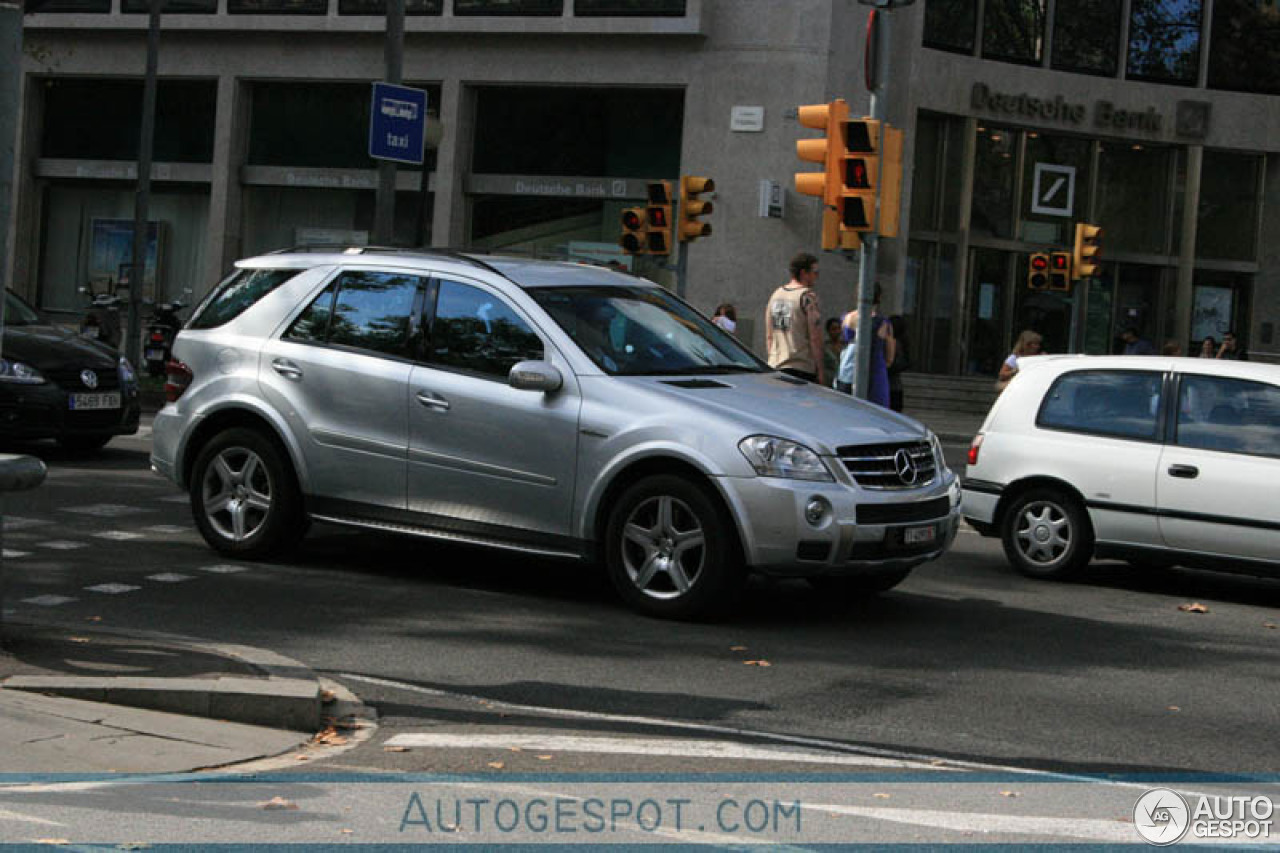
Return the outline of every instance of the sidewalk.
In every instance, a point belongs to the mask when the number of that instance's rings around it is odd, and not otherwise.
[[[4,621],[0,626],[0,773],[181,772],[236,763],[280,754],[306,743],[330,717],[345,716],[360,707],[355,697],[335,684],[323,683],[305,666],[273,653],[248,647],[201,643],[172,635]]]

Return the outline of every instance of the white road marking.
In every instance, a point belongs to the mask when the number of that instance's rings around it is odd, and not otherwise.
[[[161,573],[153,575],[147,576],[146,579],[164,583],[175,583],[193,579],[194,576],[177,573]]]
[[[1084,819],[1079,817],[1061,818],[1042,816],[1023,816],[921,809],[858,807],[838,805],[805,804],[805,808],[814,810],[932,828],[971,833],[988,837],[994,834],[1016,834],[1071,837],[1103,842],[1136,844],[1138,836],[1133,824],[1117,820]]]
[[[6,549],[2,549],[2,555],[4,559],[15,559],[31,555],[30,552]]]
[[[109,583],[85,587],[86,591],[97,592],[107,594],[119,594],[134,591],[140,589],[141,587],[133,585],[114,583]]]
[[[726,741],[667,738],[638,738],[529,734],[450,734],[412,733],[394,736],[386,742],[387,746],[436,749],[507,749],[518,748],[532,751],[642,755],[715,759],[776,761],[903,768],[917,766],[910,762],[871,757],[805,750],[742,744]]]
[[[16,821],[38,824],[48,826],[63,826],[64,824],[58,822],[35,817],[16,812],[5,810],[0,810],[0,821]]]
[[[189,496],[185,493],[157,499],[161,502],[189,504],[190,500]]]
[[[191,528],[187,526],[164,524],[159,525],[154,525],[142,528],[145,532],[157,534],[168,535],[181,534],[191,532]]]
[[[99,517],[116,517],[146,512],[143,508],[129,505],[109,504],[95,504],[76,507],[63,507],[62,511]]]
[[[3,525],[5,530],[15,530],[51,524],[52,522],[48,520],[13,516],[8,516],[3,519]]]
[[[233,574],[248,571],[248,567],[226,564],[220,564],[211,566],[201,567],[201,571],[218,574]]]
[[[125,541],[144,538],[143,534],[127,531],[114,530],[91,534],[96,538],[106,539],[116,541]]]
[[[66,603],[76,601],[76,598],[60,595],[48,594],[21,600],[23,603],[41,606],[55,606]]]
[[[88,543],[63,540],[50,540],[48,541],[36,543],[37,546],[54,550],[74,550],[88,547]]]

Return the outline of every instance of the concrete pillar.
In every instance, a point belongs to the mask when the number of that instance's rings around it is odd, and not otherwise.
[[[1197,238],[1199,200],[1204,149],[1202,145],[1192,145],[1187,148],[1187,171],[1181,231],[1180,253],[1175,294],[1175,336],[1178,341],[1188,342],[1191,336],[1195,250]]]
[[[241,256],[242,242],[241,233],[243,194],[240,179],[240,168],[244,161],[248,119],[248,98],[242,96],[243,86],[236,77],[223,75],[217,81],[216,116],[209,205],[209,241],[205,255],[205,267],[199,288],[212,287],[231,267],[234,261]]]
[[[440,112],[443,133],[437,152],[431,245],[440,248],[460,248],[465,246],[468,234],[467,205],[464,189],[464,179],[470,168],[470,155],[474,131],[475,93],[456,79],[442,81]]]

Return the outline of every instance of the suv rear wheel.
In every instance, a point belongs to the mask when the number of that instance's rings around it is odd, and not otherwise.
[[[1086,513],[1075,498],[1058,489],[1038,488],[1030,490],[1015,498],[1003,518],[1002,538],[1005,554],[1016,570],[1029,577],[1044,579],[1064,579],[1079,572],[1092,559],[1093,535]]]
[[[730,520],[716,501],[688,479],[674,475],[657,475],[644,478],[626,489],[611,510],[603,544],[607,571],[619,594],[634,608],[655,616],[667,618],[690,618],[706,614],[730,602],[745,576]]]
[[[194,520],[207,543],[222,554],[249,559],[258,559],[280,554],[295,545],[305,531],[300,492],[286,456],[276,443],[258,431],[245,428],[232,428],[218,434],[201,451],[194,466],[190,490]]]

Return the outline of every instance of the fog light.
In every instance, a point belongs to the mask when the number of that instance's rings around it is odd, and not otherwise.
[[[819,525],[825,517],[828,510],[828,506],[826,502],[819,498],[812,498],[807,504],[805,508],[805,518],[808,523],[813,526]]]

